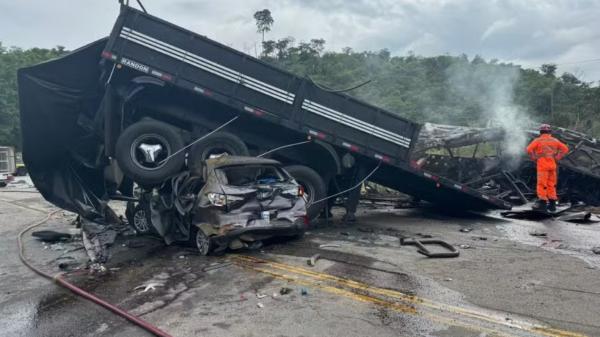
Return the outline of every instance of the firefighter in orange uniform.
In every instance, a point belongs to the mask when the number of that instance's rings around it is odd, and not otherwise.
[[[551,212],[556,212],[556,204],[558,199],[556,191],[557,177],[557,161],[561,160],[569,151],[568,147],[551,135],[551,126],[543,123],[540,127],[540,136],[532,141],[527,148],[527,152],[533,161],[537,161],[537,193],[538,199],[534,207],[544,209]]]

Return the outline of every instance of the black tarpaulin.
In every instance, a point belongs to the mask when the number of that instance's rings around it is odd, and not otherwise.
[[[99,65],[100,55],[108,39],[102,39],[70,53],[60,58],[18,70],[18,81],[24,162],[36,187],[46,200],[61,208],[77,213],[92,221],[104,222],[104,210],[105,204],[99,199],[104,193],[103,170],[100,164],[102,147],[99,128],[94,126],[94,120],[100,120],[96,114],[103,91],[103,86],[99,81],[101,69]]]

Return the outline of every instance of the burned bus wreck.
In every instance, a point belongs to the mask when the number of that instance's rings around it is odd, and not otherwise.
[[[412,156],[412,164],[422,169],[453,179],[470,187],[516,205],[521,205],[535,200],[536,171],[534,163],[527,156],[524,143],[520,154],[508,153],[506,144],[510,141],[502,128],[476,128],[426,123],[421,130],[418,141]],[[562,128],[553,128],[553,136],[568,145],[570,153],[559,162],[559,183],[557,187],[560,200],[574,204],[581,203],[595,206],[600,205],[600,145],[596,139],[579,132]],[[527,143],[539,135],[537,131],[530,129],[520,131]]]

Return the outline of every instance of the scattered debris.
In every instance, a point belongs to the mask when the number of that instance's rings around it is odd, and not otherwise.
[[[416,235],[422,238],[432,238],[434,237],[430,234],[416,233]]]
[[[472,249],[475,248],[467,244],[461,244],[460,243],[459,248],[464,249]]]
[[[286,295],[292,292],[293,290],[293,289],[285,287],[282,287],[280,290],[280,294],[282,295]]]
[[[264,309],[264,304],[260,302],[258,302],[257,305],[257,307],[262,309],[263,307]]]
[[[338,244],[323,244],[319,245],[319,248],[338,248],[341,246]]]
[[[460,232],[467,233],[472,231],[473,229],[474,228],[470,228],[464,227],[460,229]]]
[[[595,216],[593,220],[592,218],[592,212],[583,211],[581,212],[576,212],[563,215],[559,216],[557,220],[570,222],[579,223],[583,223],[594,222],[598,221],[596,217]]]
[[[82,218],[82,234],[83,244],[86,250],[88,256],[92,264],[98,263],[103,264],[109,259],[110,253],[108,247],[114,243],[117,233],[110,225],[105,225],[90,221],[86,219]]]
[[[273,293],[272,296],[273,298],[277,298],[279,295],[277,293]]]
[[[303,296],[307,296],[308,294],[308,290],[306,288],[302,288],[301,291],[301,295]]]
[[[450,278],[445,278],[444,281],[451,281],[454,279]]]
[[[418,247],[418,251],[417,252],[430,258],[451,258],[458,257],[460,253],[455,247],[448,243],[444,241],[436,239],[429,239],[419,240],[412,238],[400,238],[400,245],[414,245]],[[438,252],[434,253],[428,250],[425,245],[437,245],[445,248],[448,252]]]
[[[474,240],[487,241],[488,239],[487,237],[479,236],[475,236],[471,238]]]
[[[152,291],[156,290],[156,287],[164,287],[164,285],[163,283],[155,282],[152,282],[145,284],[135,287],[134,290],[144,289],[142,291],[142,293],[148,292],[146,291],[152,290]]]
[[[233,264],[232,262],[223,262],[225,263],[221,263],[213,265],[207,266],[201,270],[205,272],[218,269],[229,266]]]
[[[107,272],[107,269],[103,264],[99,263],[91,263],[89,266],[89,268],[90,272],[94,273],[103,274]]]
[[[77,269],[79,269],[80,263],[73,261],[70,261],[66,262],[62,262],[58,264],[58,268],[63,271],[71,271]]]
[[[55,251],[64,250],[65,250],[65,248],[63,244],[59,242],[55,243],[54,243],[49,246],[50,249]]]
[[[595,254],[600,254],[600,246],[596,247],[594,247],[592,248],[592,252]]]
[[[145,246],[146,245],[145,242],[144,242],[140,240],[128,240],[125,244],[126,247],[131,248],[140,248]]]
[[[259,299],[261,299],[267,297],[267,296],[266,294],[256,293],[256,297]]]
[[[56,242],[68,240],[72,238],[71,234],[67,233],[63,233],[50,230],[42,230],[40,231],[31,232],[33,233],[31,235],[41,241],[46,242]]]
[[[529,235],[539,237],[547,237],[547,232],[535,231],[531,231],[533,232],[529,232]]]
[[[540,220],[555,217],[561,214],[569,211],[573,206],[569,203],[567,204],[563,204],[557,205],[557,211],[552,213],[547,211],[544,209],[537,209],[532,206],[529,206],[530,204],[525,205],[520,209],[502,212],[500,214],[504,217],[518,219],[536,220]]]
[[[307,260],[307,264],[310,266],[314,266],[316,265],[316,261],[320,258],[320,254],[315,254]]]

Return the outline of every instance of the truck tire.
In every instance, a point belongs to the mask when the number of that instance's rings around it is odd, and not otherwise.
[[[248,156],[249,152],[247,147],[243,141],[236,135],[226,132],[215,132],[215,133],[206,138],[201,140],[193,145],[192,146],[189,153],[189,163],[196,164],[204,160],[209,159],[211,155],[216,155],[224,153],[237,156]]]
[[[183,140],[174,128],[167,124],[153,120],[144,120],[136,123],[125,129],[118,139],[116,145],[116,158],[120,168],[125,174],[141,185],[153,185],[161,182],[179,172],[183,165],[185,160],[185,154],[183,151],[163,162],[167,158],[177,151],[184,147]],[[142,150],[145,145],[146,151]]]
[[[310,220],[316,219],[325,205],[327,201],[322,201],[315,204],[312,202],[325,198],[327,189],[323,180],[317,172],[307,166],[299,165],[292,165],[284,168],[303,188],[305,193],[307,205],[307,215]]]

